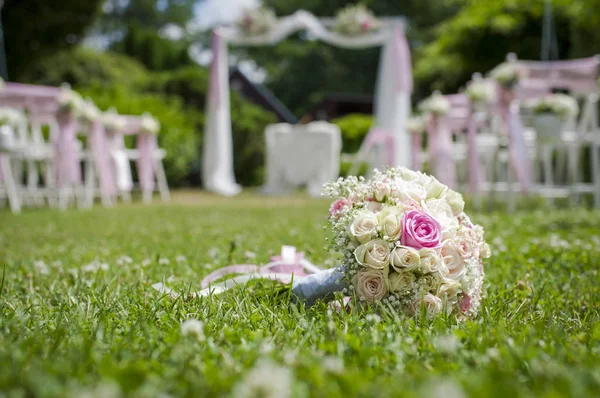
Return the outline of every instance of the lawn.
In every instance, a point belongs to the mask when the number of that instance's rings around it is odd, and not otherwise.
[[[0,262],[4,264],[0,292],[0,397],[159,397],[262,396],[291,397],[384,396],[446,397],[599,396],[600,376],[600,211],[540,208],[509,215],[503,212],[472,213],[472,220],[483,225],[494,256],[486,263],[487,295],[479,318],[461,322],[440,317],[432,320],[396,317],[382,309],[364,313],[331,311],[323,304],[308,308],[293,306],[286,292],[267,282],[236,289],[216,298],[188,299],[187,292],[200,290],[200,279],[213,269],[233,263],[264,263],[285,244],[294,245],[316,264],[334,265],[325,247],[327,202],[307,199],[268,199],[251,195],[225,200],[206,195],[178,194],[171,205],[135,205],[85,211],[31,210],[16,217],[0,210]],[[156,292],[150,285],[161,281],[184,293],[177,299]],[[204,327],[185,334],[180,326],[187,318],[201,320]]]

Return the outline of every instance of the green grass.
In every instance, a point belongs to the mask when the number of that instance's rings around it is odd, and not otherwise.
[[[280,200],[248,196],[228,200],[181,194],[173,205],[145,207],[141,205],[84,211],[31,210],[17,216],[0,211],[0,258],[4,271],[0,284],[0,397],[72,397],[95,396],[177,397],[242,396],[255,388],[279,397],[278,389],[291,383],[293,397],[380,396],[522,397],[596,396],[600,390],[600,211],[541,208],[510,215],[503,213],[472,213],[473,220],[483,225],[494,254],[486,265],[488,293],[479,318],[462,322],[440,318],[430,320],[398,318],[383,310],[375,313],[339,313],[321,305],[309,309],[290,305],[288,295],[270,284],[254,284],[217,297],[191,300],[171,298],[153,291],[151,284],[162,281],[184,293],[200,289],[200,279],[213,269],[233,263],[264,262],[284,244],[296,245],[316,264],[331,264],[331,256],[325,249],[326,202],[302,199]],[[182,335],[180,324],[189,317],[204,322],[204,338]],[[109,268],[85,272],[85,266],[97,259]]]

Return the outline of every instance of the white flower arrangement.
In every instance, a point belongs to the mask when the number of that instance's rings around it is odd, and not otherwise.
[[[147,113],[141,116],[141,129],[145,132],[155,135],[159,133],[160,127],[160,123],[150,114]]]
[[[85,102],[81,96],[77,92],[73,91],[70,87],[66,86],[62,86],[58,97],[59,111],[64,112],[70,112],[75,114],[79,114],[85,106]]]
[[[430,114],[438,116],[442,116],[448,113],[451,107],[449,101],[442,95],[438,92],[435,92],[429,97],[423,100],[418,106],[420,111],[424,114]]]
[[[100,111],[91,99],[87,98],[83,103],[80,110],[80,116],[81,120],[87,123],[92,123],[102,116]]]
[[[22,112],[16,109],[7,107],[0,107],[0,126],[4,125],[8,125],[14,127],[15,127],[24,120],[25,116]]]
[[[482,79],[478,79],[471,82],[466,88],[465,93],[472,103],[477,104],[489,104],[495,101],[496,93],[496,87],[491,81]]]
[[[237,25],[241,32],[248,35],[255,36],[265,35],[272,31],[277,24],[277,18],[275,13],[272,9],[264,7],[256,9],[247,9],[243,11],[242,15],[238,21]]]
[[[334,30],[339,33],[348,36],[355,36],[372,32],[380,29],[381,23],[368,8],[363,5],[359,4],[357,5],[349,5],[338,12],[334,26]]]
[[[484,274],[483,259],[490,256],[490,250],[483,238],[483,228],[472,223],[464,212],[464,202],[460,194],[451,190],[431,176],[404,168],[395,168],[382,172],[376,171],[370,180],[354,177],[342,178],[325,186],[325,195],[336,199],[330,207],[330,222],[334,235],[332,247],[343,256],[343,277],[360,300],[371,303],[383,302],[406,314],[419,314],[425,311],[432,315],[443,312],[461,317],[476,315],[482,298]]]
[[[563,94],[553,94],[544,97],[528,101],[525,105],[528,108],[535,114],[552,114],[564,119],[577,115],[579,111],[579,108],[576,100],[571,96]]]
[[[414,134],[421,134],[425,132],[426,130],[426,125],[424,120],[423,117],[419,116],[413,116],[408,119],[406,123],[406,128],[409,133]]]
[[[510,89],[515,87],[519,82],[522,78],[526,77],[526,70],[516,62],[512,62],[508,61],[499,65],[490,72],[490,77],[494,79],[499,84],[506,89]]]
[[[120,116],[114,108],[112,108],[102,114],[102,121],[104,126],[106,130],[113,131],[120,131],[124,129],[126,124],[125,120]]]

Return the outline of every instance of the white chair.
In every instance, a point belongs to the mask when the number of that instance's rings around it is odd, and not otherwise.
[[[0,199],[8,199],[9,205],[13,213],[19,213],[21,209],[21,200],[20,189],[12,165],[15,155],[19,155],[19,149],[17,139],[15,132],[15,125],[5,124],[0,127]]]

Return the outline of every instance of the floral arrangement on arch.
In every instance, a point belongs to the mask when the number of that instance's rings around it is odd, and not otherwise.
[[[519,82],[522,78],[526,77],[527,72],[525,68],[524,68],[516,62],[512,61],[508,61],[499,65],[490,72],[490,77],[494,79],[499,85],[506,89],[511,89],[515,87]]]
[[[87,98],[83,103],[81,107],[79,116],[82,121],[90,124],[94,122],[101,117],[101,113],[95,104],[91,99]]]
[[[82,111],[85,106],[85,102],[79,93],[73,90],[69,86],[63,85],[58,96],[59,112],[68,112],[73,113],[77,115]]]
[[[267,34],[274,29],[277,24],[277,18],[275,13],[272,9],[264,7],[254,9],[245,9],[237,23],[238,28],[245,34],[252,36],[258,36]]]
[[[343,274],[349,287],[361,301],[386,303],[402,313],[415,314],[427,311],[430,315],[440,313],[454,314],[460,317],[476,315],[482,298],[484,277],[483,259],[490,256],[490,250],[483,238],[483,228],[472,223],[463,211],[464,203],[461,195],[442,184],[433,177],[404,168],[396,168],[381,172],[376,170],[372,178],[367,180],[361,177],[350,177],[329,183],[325,188],[326,195],[336,199],[331,206],[329,220],[334,234],[333,248],[343,256],[344,269]]]
[[[493,82],[479,78],[472,81],[466,88],[465,93],[472,103],[478,105],[485,104],[489,104],[495,101],[496,95],[496,88]]]
[[[535,114],[550,114],[555,115],[562,119],[566,119],[577,115],[579,111],[579,108],[576,100],[571,96],[564,94],[552,94],[550,95],[528,101],[525,105],[528,108]]]
[[[425,99],[420,103],[418,107],[420,111],[424,114],[429,114],[437,116],[444,116],[449,112],[451,107],[450,103],[442,94],[438,92],[434,92],[431,96]]]
[[[106,130],[114,132],[115,131],[120,131],[124,129],[126,124],[125,120],[118,114],[115,108],[111,108],[102,114],[102,122]]]
[[[348,36],[355,36],[370,33],[381,28],[381,23],[370,10],[363,5],[359,4],[357,5],[349,5],[338,12],[335,21],[334,30],[339,33]]]

